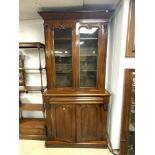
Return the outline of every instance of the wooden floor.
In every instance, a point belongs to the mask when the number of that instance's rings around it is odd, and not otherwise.
[[[20,155],[112,155],[109,151],[108,149],[100,149],[84,148],[45,148],[44,146],[45,142],[44,141],[28,140],[19,140],[20,144],[20,148],[19,146],[20,151]]]

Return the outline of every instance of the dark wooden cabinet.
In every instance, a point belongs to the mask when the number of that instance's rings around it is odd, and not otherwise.
[[[46,104],[46,112],[47,136],[48,138],[46,142],[46,147],[102,147],[102,148],[107,146],[106,133],[107,115],[109,98],[110,94],[105,90],[96,91],[90,90],[85,91],[79,90],[71,90],[73,91],[65,90],[49,90],[44,93],[44,101]]]
[[[62,104],[54,104],[53,106],[51,103],[47,109],[47,115],[50,116],[47,120],[47,124],[51,124],[48,127],[48,135],[49,139],[58,140],[68,142],[84,142],[97,141],[101,141],[106,139],[105,134],[106,136],[106,130],[105,126],[106,122],[106,117],[103,116],[106,114],[106,110],[103,105],[97,104],[93,105],[85,104],[68,105]],[[78,130],[77,134],[74,133]]]
[[[45,44],[47,68],[47,90],[44,94],[44,99],[46,110],[47,139],[46,143],[46,147],[107,147],[106,133],[107,123],[108,104],[110,96],[109,92],[105,88],[106,59],[107,37],[107,26],[109,17],[112,15],[112,11],[107,12],[105,11],[91,12],[40,12],[38,13],[44,18]]]

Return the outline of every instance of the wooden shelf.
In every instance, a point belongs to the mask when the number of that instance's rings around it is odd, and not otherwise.
[[[96,72],[98,70],[79,70],[82,72]]]
[[[37,118],[23,118],[25,119],[20,119],[19,122],[19,135],[20,133],[19,138],[21,139],[25,139],[40,140],[46,140],[47,137],[46,134],[45,119]]]
[[[73,65],[71,64],[60,64],[56,63],[56,66],[59,65],[65,66],[64,65],[66,66],[67,65]]]
[[[43,104],[38,104],[30,103],[32,104],[26,103],[21,103],[20,108],[21,112],[23,110],[36,111],[43,111],[44,107],[43,109]]]
[[[23,134],[19,134],[19,138],[25,140],[41,140],[45,141],[47,138],[48,137],[44,134],[45,135],[37,135]]]
[[[98,40],[98,38],[80,38],[80,40]]]
[[[45,48],[45,45],[43,43],[37,42],[20,42],[19,44],[19,48],[36,48],[40,47],[41,48]]]
[[[54,38],[55,41],[60,41],[58,40],[63,41],[68,41],[73,39],[71,38]]]
[[[43,118],[22,118],[24,119],[20,119],[19,122],[19,127],[22,128],[20,127],[25,128],[33,128],[31,127],[36,128],[44,128],[45,126],[45,119]]]
[[[41,91],[42,90],[41,86],[27,86],[24,88],[20,88],[19,91],[22,92],[35,91]],[[46,86],[44,86],[43,89],[46,89]]]
[[[44,67],[42,68],[19,68],[19,70],[38,70],[47,69]]]
[[[95,56],[96,57],[98,55],[94,54],[90,54],[86,55],[80,55],[80,57],[84,57]]]
[[[29,91],[25,88],[20,88],[19,86],[19,92],[24,93]]]
[[[56,74],[68,74],[72,73],[72,71],[68,71],[70,70],[66,71],[56,71]]]
[[[63,55],[55,55],[55,57],[72,57],[72,55],[65,55],[61,54]]]

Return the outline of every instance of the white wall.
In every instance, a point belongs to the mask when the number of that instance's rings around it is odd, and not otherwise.
[[[37,19],[35,20],[21,20],[19,23],[19,42],[39,42],[44,43],[44,33],[43,20],[41,19]]]
[[[121,122],[122,110],[123,88],[124,70],[126,68],[135,68],[135,59],[133,58],[125,58],[126,42],[127,28],[128,18],[129,4],[129,0],[125,0],[121,1],[116,10],[115,13],[111,19],[111,21],[108,28],[109,34],[108,39],[107,60],[107,68],[106,83],[106,87],[111,93],[111,100],[109,105],[108,126],[108,131],[109,135],[112,145],[113,149],[117,149],[119,148],[120,138]]]

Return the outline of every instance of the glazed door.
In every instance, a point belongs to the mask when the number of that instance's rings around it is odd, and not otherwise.
[[[102,140],[106,139],[106,125],[107,113],[104,109],[103,105],[99,105],[95,104],[97,105],[77,105],[76,108],[77,127],[77,142],[82,142],[95,141]]]
[[[63,88],[74,88],[75,84],[75,70],[73,64],[73,62],[75,62],[74,58],[75,52],[75,44],[76,40],[75,27],[76,23],[73,21],[52,21],[51,23],[47,23],[47,30],[45,31],[46,51],[47,68],[48,82],[48,89],[56,88],[60,89]]]
[[[78,50],[79,52],[79,74],[78,72],[79,78],[79,87],[82,88],[87,88],[102,89],[104,88],[104,84],[105,72],[104,73],[105,67],[105,59],[106,49],[105,51],[106,43],[106,37],[105,28],[103,24],[94,24],[96,23],[82,24],[80,23],[78,27],[79,48]]]
[[[72,30],[71,28],[67,28],[63,27],[65,28],[54,28],[54,50],[55,58],[56,80],[56,86],[57,88],[66,87],[72,87],[72,53]]]
[[[49,111],[48,109],[47,112],[47,121],[48,131],[47,129],[48,135],[48,139],[53,140],[63,141],[68,142],[75,142],[75,105],[58,105],[54,104],[56,105],[50,105]]]

